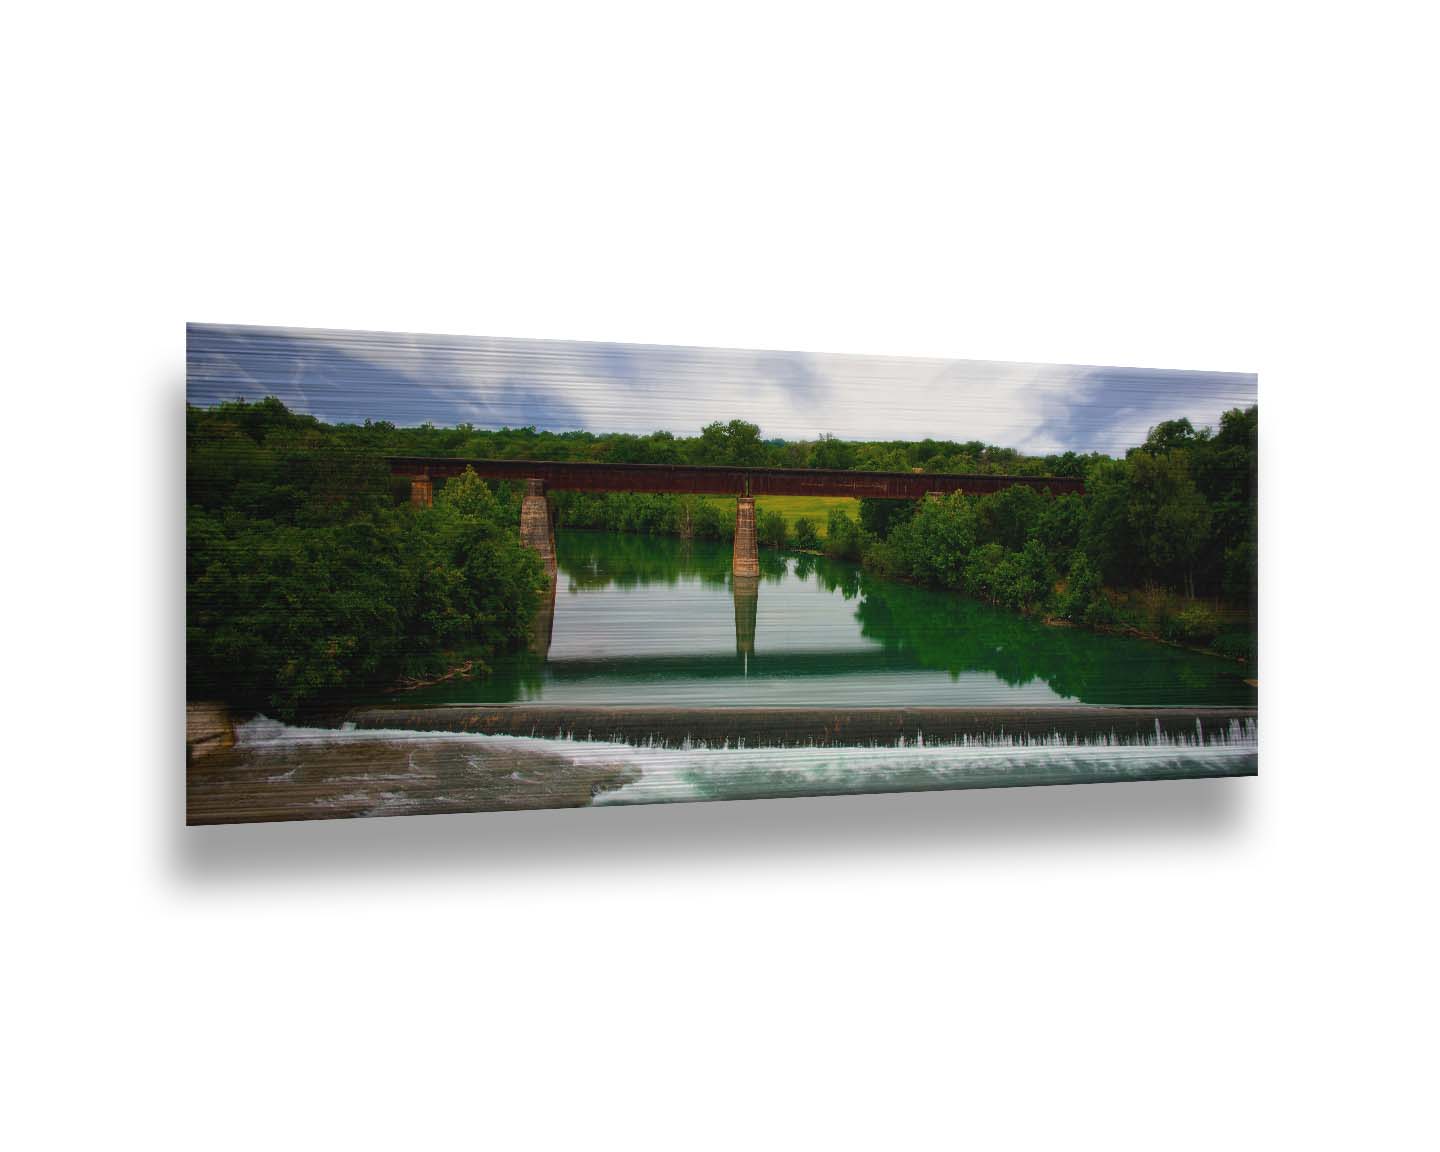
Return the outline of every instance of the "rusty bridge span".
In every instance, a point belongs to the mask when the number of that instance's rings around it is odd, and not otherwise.
[[[473,470],[479,477],[526,483],[521,515],[522,540],[541,555],[549,575],[555,576],[553,518],[545,492],[552,490],[611,492],[617,491],[732,496],[738,500],[732,571],[736,577],[758,577],[754,508],[754,497],[789,495],[915,500],[957,492],[988,494],[1018,485],[1054,495],[1083,492],[1083,482],[1077,478],[803,469],[413,457],[389,457],[391,474],[410,479],[412,503],[426,507],[432,502],[435,483]]]

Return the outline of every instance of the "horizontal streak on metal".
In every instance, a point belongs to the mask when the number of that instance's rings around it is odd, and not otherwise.
[[[1083,481],[1077,478],[847,471],[839,470],[759,468],[412,457],[389,457],[391,474],[414,478],[442,479],[460,475],[469,467],[480,477],[511,480],[541,479],[550,490],[658,492],[684,494],[776,496],[783,495],[820,496],[915,500],[931,493],[992,493],[1018,485],[1056,494],[1084,493]]]

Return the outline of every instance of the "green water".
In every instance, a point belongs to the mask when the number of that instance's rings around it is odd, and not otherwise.
[[[559,569],[551,620],[541,622],[532,651],[495,661],[490,678],[451,681],[405,695],[407,704],[536,702],[583,705],[772,706],[1255,705],[1257,692],[1236,663],[1155,643],[1050,626],[955,595],[878,578],[849,563],[761,549],[761,578],[735,581],[728,544],[606,533],[561,531],[556,538]]]

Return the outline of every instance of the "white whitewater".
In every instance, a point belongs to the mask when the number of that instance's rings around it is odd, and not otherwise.
[[[1252,775],[1258,765],[1258,732],[1255,720],[1233,720],[1222,729],[1169,736],[1160,731],[1144,738],[1006,737],[971,738],[949,743],[916,742],[862,747],[730,747],[635,745],[614,742],[389,729],[330,729],[294,727],[260,716],[236,728],[240,748],[261,751],[316,744],[341,745],[349,741],[442,742],[562,757],[577,766],[623,765],[639,772],[638,779],[616,790],[598,793],[594,804],[623,804],[1133,780]]]

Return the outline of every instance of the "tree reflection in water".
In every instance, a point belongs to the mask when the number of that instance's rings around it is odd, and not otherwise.
[[[804,682],[825,683],[825,704],[842,684],[848,703],[865,703],[866,684],[902,675],[917,693],[908,703],[968,702],[943,685],[983,673],[987,704],[1007,704],[1006,690],[1041,684],[1058,697],[1102,705],[1254,705],[1255,689],[1244,682],[1238,664],[1156,643],[1053,626],[956,595],[879,578],[850,563],[813,555],[760,550],[761,576],[740,582],[731,577],[730,545],[712,541],[563,530],[557,537],[557,559],[565,598],[608,589],[655,589],[654,613],[667,613],[666,587],[695,583],[733,601],[735,655],[686,644],[685,619],[665,619],[665,629],[681,640],[641,652],[610,649],[598,655],[545,661],[548,642],[507,661],[496,661],[491,679],[425,689],[429,702],[542,700],[564,703],[568,692],[589,690],[602,681],[616,700],[627,700],[625,684],[632,684],[634,703],[654,703],[687,691],[715,706],[729,703],[723,681],[760,677],[791,701],[805,693]],[[694,594],[667,606],[670,613],[695,612]],[[548,627],[565,629],[563,603]],[[798,600],[805,588],[830,600]]]

